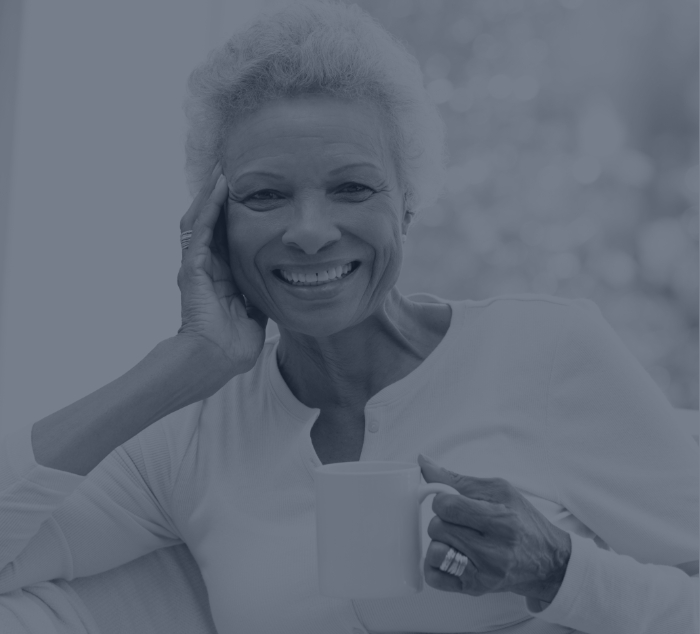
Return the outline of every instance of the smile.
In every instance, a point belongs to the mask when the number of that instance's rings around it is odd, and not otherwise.
[[[309,273],[299,273],[282,269],[276,269],[272,272],[276,277],[289,284],[295,286],[317,286],[326,284],[343,279],[354,272],[359,266],[359,261],[352,261],[344,265]]]

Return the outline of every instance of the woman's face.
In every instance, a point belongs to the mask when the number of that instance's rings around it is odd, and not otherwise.
[[[343,102],[322,96],[306,96],[269,104],[236,127],[227,141],[224,169],[229,185],[227,228],[231,264],[235,281],[249,300],[283,328],[313,336],[327,336],[358,323],[377,310],[399,277],[402,257],[402,236],[409,223],[379,116],[371,105]]]

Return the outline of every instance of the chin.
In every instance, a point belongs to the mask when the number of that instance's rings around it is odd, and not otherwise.
[[[352,325],[348,319],[349,310],[333,310],[336,315],[323,315],[319,310],[297,315],[287,315],[277,323],[279,328],[295,332],[315,338],[322,338],[331,336],[346,329]]]

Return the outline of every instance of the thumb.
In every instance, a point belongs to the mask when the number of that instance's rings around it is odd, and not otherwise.
[[[471,488],[470,486],[473,482],[474,478],[456,473],[445,468],[439,465],[431,459],[419,453],[418,460],[424,478],[427,483],[444,483],[454,488],[462,494],[466,494],[465,490]]]
[[[424,478],[427,482],[431,483],[435,482],[439,483],[452,484],[455,474],[442,467],[426,456],[419,454],[418,457],[418,461]]]

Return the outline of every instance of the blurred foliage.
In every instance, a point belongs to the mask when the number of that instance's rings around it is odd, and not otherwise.
[[[478,0],[358,0],[359,4],[406,44],[422,65],[428,90],[446,120],[452,165],[445,193],[436,207],[420,216],[406,243],[406,258],[399,286],[404,293],[427,292],[450,298],[481,299],[505,293],[531,292],[593,299],[619,335],[676,407],[698,408],[698,5],[696,0]]]

